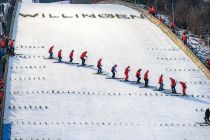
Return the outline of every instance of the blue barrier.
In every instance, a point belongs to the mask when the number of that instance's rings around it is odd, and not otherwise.
[[[11,123],[7,124],[3,124],[3,130],[2,135],[3,133],[2,137],[3,135],[2,140],[11,140]]]

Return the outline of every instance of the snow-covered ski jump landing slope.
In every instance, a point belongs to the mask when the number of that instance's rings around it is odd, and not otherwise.
[[[197,123],[204,123],[204,110],[209,107],[210,99],[210,82],[191,60],[157,27],[147,19],[142,17],[140,13],[134,10],[124,6],[107,4],[91,5],[21,4],[19,10],[15,24],[13,37],[15,38],[16,42],[15,46],[17,55],[10,59],[9,66],[4,123],[8,129],[4,129],[4,137],[11,137],[12,140],[38,140],[155,140],[208,140],[210,136],[210,126],[202,126]],[[135,74],[138,68],[142,68],[142,76],[146,70],[149,70],[149,88],[143,88],[143,84],[139,85],[119,80],[107,79],[110,75],[110,69],[114,64],[118,64],[117,73],[117,77],[124,77],[124,70],[126,66],[131,66],[131,70],[129,80],[136,80]],[[170,84],[169,77],[173,77],[178,81],[183,81],[187,82],[187,93],[191,96],[172,96],[171,93],[155,91],[158,87],[158,79],[161,73],[164,75],[164,89],[170,89]],[[48,57],[48,48],[53,45],[55,46],[54,55],[57,59],[57,51],[62,48],[63,61],[69,61],[69,57],[70,50],[75,49],[74,62],[82,63],[79,57],[83,51],[88,51],[87,65],[95,65],[92,67],[80,67],[75,64],[58,63],[54,60],[44,59]],[[98,58],[102,59],[103,70],[109,75],[96,75],[96,65]],[[177,91],[181,93],[181,86],[177,82]]]

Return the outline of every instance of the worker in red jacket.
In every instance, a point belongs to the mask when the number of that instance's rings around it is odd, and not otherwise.
[[[9,47],[14,47],[14,40],[10,40],[9,45]]]
[[[183,95],[186,95],[186,87],[187,89],[186,83],[185,83],[181,81],[178,83],[180,83],[182,87],[182,91]]]
[[[210,59],[208,59],[207,62],[207,67],[210,71]]]
[[[176,88],[175,90],[176,84],[176,83],[175,79],[174,79],[170,77],[171,83],[171,87],[172,93],[176,93]]]
[[[152,8],[150,7],[148,7],[148,13],[151,14],[152,14]]]
[[[171,22],[170,25],[170,27],[173,33],[175,33],[176,24],[173,22]]]
[[[174,29],[175,27],[176,29],[176,24],[173,22],[170,23],[170,28]]]
[[[4,88],[5,84],[4,80],[2,79],[0,79],[0,89],[2,90]]]
[[[164,23],[164,20],[161,15],[159,19],[161,23]]]
[[[0,46],[1,48],[5,48],[5,43],[3,39],[0,39]]]
[[[58,56],[59,60],[57,61],[61,62],[62,60],[62,52],[61,48],[58,52]]]
[[[187,40],[188,38],[186,33],[185,32],[182,36],[182,40],[185,45],[187,45]]]
[[[125,81],[128,81],[129,76],[130,66],[126,67],[124,72],[125,76]]]
[[[148,84],[149,80],[148,75],[149,71],[147,70],[144,75],[145,87],[148,87]]]
[[[100,58],[97,63],[97,67],[98,69],[97,73],[99,74],[102,73],[102,59]]]
[[[48,51],[50,55],[49,58],[50,59],[54,58],[53,57],[53,50],[54,46],[52,46],[48,49],[50,50]]]
[[[8,36],[4,36],[5,47],[7,50],[9,42],[9,37]]]
[[[164,86],[163,81],[163,77],[162,73],[160,77],[159,78],[159,82],[158,80],[159,85],[160,85],[158,90],[160,91],[164,90],[163,87]]]
[[[70,63],[72,63],[74,54],[74,50],[72,50],[69,55],[70,61]]]
[[[153,5],[151,9],[151,13],[155,18],[156,14],[156,9]]]
[[[81,63],[82,66],[86,65],[85,62],[87,58],[87,51],[85,51],[81,54],[80,58],[82,61],[82,65]]]
[[[5,94],[3,93],[5,92],[0,92],[0,101],[2,102],[3,99]]]
[[[141,77],[141,70],[143,69],[138,69],[136,73],[137,82],[135,83],[140,83]]]
[[[11,55],[15,55],[14,50],[14,44],[15,40],[10,40],[9,45],[8,43],[9,48],[9,52]]]

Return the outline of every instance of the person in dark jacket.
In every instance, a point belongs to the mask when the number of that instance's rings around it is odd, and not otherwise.
[[[209,118],[210,114],[209,108],[207,108],[205,114],[204,120],[208,123],[210,123],[210,122]]]
[[[207,110],[206,108],[204,120],[208,123],[210,123],[209,116],[210,118],[210,112],[209,107]]]
[[[112,74],[112,78],[115,78],[115,75],[117,71],[116,69],[117,67],[116,63],[111,69]]]
[[[3,13],[4,16],[4,6],[3,2],[0,6],[0,13]]]

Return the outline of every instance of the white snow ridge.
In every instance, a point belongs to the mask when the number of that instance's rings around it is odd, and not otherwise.
[[[142,16],[139,12],[124,6],[108,4],[84,5],[35,4],[26,4],[22,3],[19,7],[19,12],[16,19],[13,36],[16,42],[15,46],[17,55],[14,57],[10,58],[8,77],[7,92],[5,109],[4,124],[11,124],[11,133],[8,139],[15,140],[133,140],[208,140],[210,136],[210,126],[197,124],[204,122],[204,110],[209,107],[210,99],[209,95],[210,87],[210,83],[208,79],[197,67],[158,27]],[[169,77],[175,78],[177,82],[182,81],[187,82],[187,94],[190,96],[172,96],[171,93],[155,91],[158,87],[158,78],[162,73],[164,76],[164,88],[170,90],[170,84]],[[48,50],[54,44],[54,55],[57,59],[57,50],[62,49],[63,61],[69,61],[69,53],[73,48],[75,52],[74,57],[74,62],[81,63],[80,54],[84,51],[88,52],[87,65],[95,65],[92,67],[80,67],[76,64],[59,63],[55,60],[45,59],[49,57]],[[132,82],[125,82],[121,80],[106,79],[112,75],[110,71],[114,64],[118,64],[117,71],[117,77],[124,77],[124,70],[127,66],[131,66],[129,81],[136,81],[135,72],[142,67],[142,84],[137,85]],[[102,58],[103,69],[108,75],[99,75],[95,74],[97,69],[96,64],[99,58]],[[143,75],[146,70],[149,70],[149,88],[143,88]],[[177,91],[181,93],[181,85],[177,83]]]

